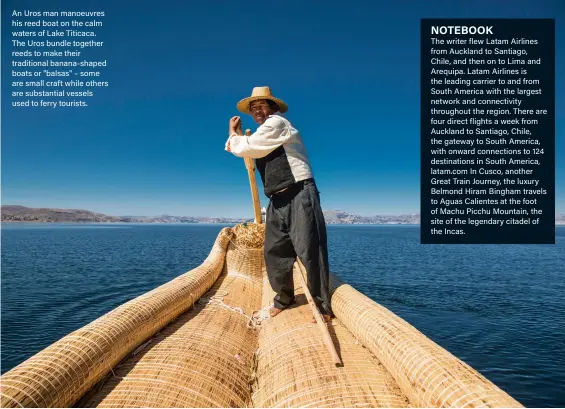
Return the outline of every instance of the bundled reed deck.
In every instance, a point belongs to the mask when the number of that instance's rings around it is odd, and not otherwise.
[[[336,321],[328,327],[338,353],[343,361],[344,367],[336,367],[323,341],[317,325],[312,323],[312,312],[301,287],[297,287],[295,292],[297,303],[273,318],[263,323],[259,338],[259,347],[253,398],[254,407],[409,407],[409,401],[396,384],[393,378],[373,355],[357,341],[353,335],[340,323]],[[269,304],[275,295],[266,279],[263,289],[263,304]],[[294,268],[294,283],[300,283],[298,266]]]
[[[521,407],[523,406],[475,370],[432,341],[411,325],[382,306],[373,301],[347,284],[341,283],[333,276],[334,290],[332,297],[332,307],[335,314],[348,328],[361,343],[366,346],[385,367],[414,407]]]
[[[145,348],[118,365],[103,384],[78,405],[88,407],[248,407],[250,402],[249,376],[257,343],[257,333],[252,327],[251,319],[253,311],[259,309],[263,268],[263,258],[261,249],[242,249],[230,242],[223,271],[215,284],[190,311],[182,315],[149,342]]]
[[[318,327],[311,322],[312,314],[301,287],[296,288],[297,304],[270,320],[267,313],[274,295],[267,280],[263,257],[264,226],[249,224],[221,231],[209,255],[202,265],[170,282],[119,307],[88,325],[66,336],[2,376],[0,389],[1,407],[251,407],[521,407],[519,403],[467,365],[434,343],[403,320],[346,284],[340,283],[333,277],[332,307],[337,317],[328,328],[344,366],[340,368],[335,366],[324,344]]]

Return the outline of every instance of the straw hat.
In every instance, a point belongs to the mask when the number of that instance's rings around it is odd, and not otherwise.
[[[266,86],[261,87],[257,87],[253,88],[251,96],[243,99],[237,103],[237,109],[241,112],[247,114],[251,114],[250,109],[250,102],[257,100],[270,100],[276,103],[279,107],[282,114],[288,110],[288,105],[281,100],[273,96],[270,88]]]

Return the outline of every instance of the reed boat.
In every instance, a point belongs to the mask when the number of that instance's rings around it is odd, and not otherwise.
[[[520,403],[465,363],[435,343],[404,320],[331,274],[331,306],[336,318],[326,325],[322,320],[309,292],[303,265],[297,260],[294,266],[295,304],[273,318],[268,315],[274,295],[267,278],[263,254],[264,234],[253,160],[244,158],[251,189],[255,221],[221,229],[208,256],[200,266],[118,307],[87,325],[67,335],[6,373],[0,379],[1,407],[343,407],[523,407]],[[312,314],[318,319],[312,324]]]
[[[275,317],[269,317],[268,311],[274,295],[266,276],[263,252],[264,226],[250,222],[221,230],[208,256],[200,266],[120,306],[85,326],[67,335],[3,375],[1,380],[1,407],[507,407],[523,407],[518,402],[475,370],[432,341],[404,320],[332,275],[332,307],[336,317],[330,324],[312,323],[312,309],[307,300],[300,263],[296,262],[294,272],[297,303]],[[337,367],[318,328],[326,325],[342,365]]]

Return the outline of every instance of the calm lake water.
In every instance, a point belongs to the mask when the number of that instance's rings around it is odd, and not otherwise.
[[[565,247],[565,227],[556,227],[556,245],[419,245],[419,226],[328,226],[331,269],[344,280],[405,319],[433,340],[476,369],[527,407],[561,407],[565,406]],[[1,337],[1,369],[3,373],[70,332],[83,326],[121,304],[168,281],[200,264],[206,257],[222,225],[2,224]]]

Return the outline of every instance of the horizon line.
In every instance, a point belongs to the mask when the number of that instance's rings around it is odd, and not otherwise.
[[[1,207],[22,207],[30,209],[40,209],[84,211],[103,214],[107,216],[120,217],[160,217],[164,216],[175,217],[184,217],[207,218],[245,219],[247,219],[247,216],[243,217],[212,216],[184,215],[177,215],[164,213],[151,215],[127,214],[111,214],[90,210],[83,208],[57,207],[34,207],[18,204],[1,204]],[[324,211],[328,211],[341,212],[364,217],[387,216],[420,216],[420,211],[399,213],[376,213],[369,216],[365,216],[340,209],[321,209]],[[264,206],[260,209],[266,209]]]

